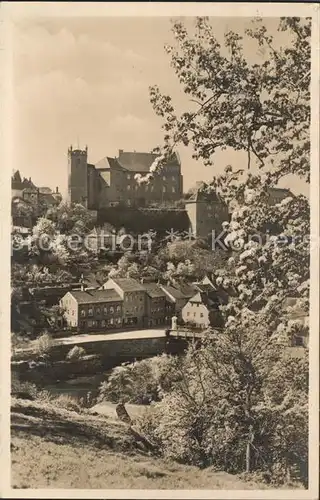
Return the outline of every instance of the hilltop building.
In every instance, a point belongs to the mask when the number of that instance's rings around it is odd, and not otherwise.
[[[19,170],[12,175],[11,182],[12,216],[17,219],[21,213],[25,214],[28,213],[36,217],[42,215],[48,209],[57,205],[62,201],[62,197],[57,186],[54,192],[48,187],[38,187],[33,183],[31,178],[22,178]]]
[[[137,174],[146,175],[154,162],[159,155],[151,153],[129,152],[119,150],[118,157],[113,158],[106,156],[95,164],[88,163],[88,147],[84,150],[76,149],[68,148],[68,198],[71,203],[81,203],[89,209],[98,210],[102,208],[124,204],[128,206],[146,206],[155,202],[176,201],[182,198],[183,188],[183,179],[181,173],[181,165],[177,152],[173,155],[171,160],[165,165],[160,173],[154,173],[148,183],[138,183],[136,179]]]
[[[207,238],[212,231],[220,232],[222,222],[229,220],[229,213],[227,205],[215,191],[206,192],[200,185],[196,190],[189,198],[185,200],[185,209],[188,215],[190,232],[197,238]]]

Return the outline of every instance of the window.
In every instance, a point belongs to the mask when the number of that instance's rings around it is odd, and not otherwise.
[[[113,325],[114,323],[114,318],[110,318],[110,324]]]
[[[99,314],[100,314],[101,310],[99,306],[96,310],[96,313]]]
[[[167,180],[165,175],[164,177],[163,175],[163,181],[166,181]]]
[[[196,313],[194,313],[194,317],[196,317]]]
[[[114,308],[112,305],[110,308],[110,313],[114,313]]]
[[[91,308],[88,309],[88,314],[89,316],[93,316],[93,309]]]
[[[200,313],[200,317],[203,318],[204,316],[204,314],[202,313]]]
[[[131,187],[130,185],[127,185],[127,189],[128,191],[132,188]]]
[[[93,321],[92,320],[88,320],[88,326],[90,329],[93,325]]]
[[[108,310],[106,306],[104,308],[104,314],[107,315],[108,314]]]
[[[176,180],[175,176],[172,176],[172,181],[175,181]]]
[[[117,320],[116,320],[118,324],[121,324],[122,321],[121,318],[117,318]]]
[[[189,314],[191,313],[187,312],[187,316],[191,315]]]
[[[130,180],[131,180],[131,175],[129,172],[127,175],[127,179]]]
[[[121,311],[121,307],[119,305],[116,307],[116,311],[119,312]]]
[[[153,184],[150,188],[151,192],[155,191],[154,190],[154,188]]]
[[[106,321],[105,320],[101,320],[101,327],[105,327],[106,323]]]
[[[86,315],[86,311],[83,309],[82,308],[80,315],[81,313],[81,317],[85,317]]]
[[[166,191],[166,187],[164,185],[163,187],[163,193],[167,192]]]
[[[74,316],[74,310],[72,310],[72,316]]]
[[[172,192],[175,193],[176,191],[175,187],[173,185],[172,190]]]

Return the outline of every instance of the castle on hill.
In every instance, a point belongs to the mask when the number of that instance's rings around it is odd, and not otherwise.
[[[137,176],[144,176],[150,173],[150,168],[159,156],[153,153],[129,152],[119,150],[118,157],[113,158],[106,156],[95,164],[88,163],[88,148],[74,150],[71,146],[68,150],[68,198],[71,203],[81,203],[89,209],[96,210],[121,204],[129,206],[147,206],[153,203],[172,202],[180,200],[183,195],[183,178],[181,174],[181,166],[179,157],[176,152],[164,166],[160,173],[154,171],[148,183],[137,183]]]

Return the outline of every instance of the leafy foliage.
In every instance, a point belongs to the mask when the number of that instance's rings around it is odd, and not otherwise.
[[[69,360],[78,360],[80,359],[86,354],[85,349],[76,345],[67,353],[67,355],[66,359]]]
[[[172,359],[165,355],[140,361],[135,363],[122,365],[113,369],[107,381],[102,383],[100,387],[99,396],[99,400],[109,400],[115,402],[122,400],[132,403],[143,404],[148,404],[152,401],[157,401],[161,397],[162,391],[167,389],[171,383],[170,371],[172,364]]]
[[[190,35],[181,21],[174,21],[172,29],[177,46],[167,46],[166,50],[171,56],[171,64],[186,94],[190,96],[190,109],[178,117],[170,96],[161,94],[158,86],[150,87],[150,99],[156,113],[164,118],[165,142],[162,154],[169,155],[178,142],[193,146],[195,159],[200,159],[210,166],[215,150],[229,148],[248,152],[248,168],[253,161],[261,168],[272,167],[272,175],[275,180],[286,174],[293,173],[308,179],[310,170],[309,157],[309,144],[311,53],[310,43],[311,29],[311,19],[291,18],[281,18],[278,29],[287,32],[290,46],[276,48],[274,37],[268,33],[261,19],[255,20],[252,29],[246,30],[246,37],[255,41],[265,56],[258,62],[249,62],[245,54],[242,37],[232,31],[226,32],[223,47],[218,41],[208,18],[197,18],[194,35]]]

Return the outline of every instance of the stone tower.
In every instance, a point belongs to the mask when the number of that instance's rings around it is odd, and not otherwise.
[[[68,201],[71,203],[79,203],[87,207],[88,205],[88,166],[87,161],[88,151],[87,147],[83,150],[77,149],[73,150],[72,145],[68,150]]]
[[[189,220],[189,229],[195,238],[206,238],[211,235],[212,231],[216,231],[220,232],[222,228],[222,222],[229,220],[228,207],[220,197],[214,191],[208,193],[200,188],[189,199],[185,201],[185,207]]]

